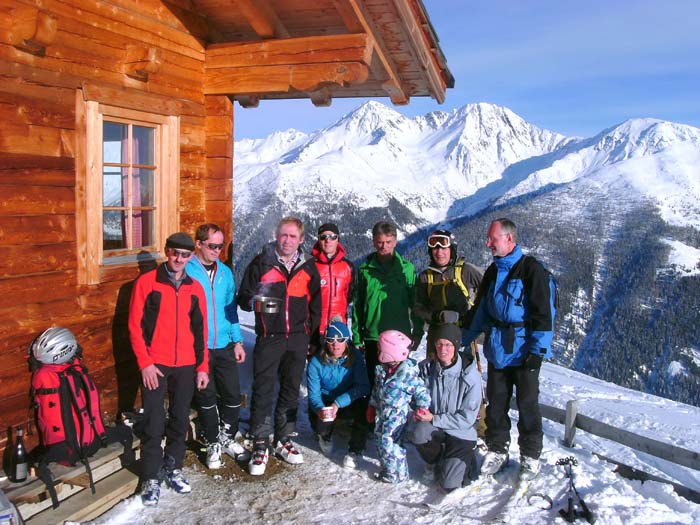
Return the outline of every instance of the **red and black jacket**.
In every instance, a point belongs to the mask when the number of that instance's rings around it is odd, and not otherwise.
[[[313,247],[312,251],[320,277],[320,286],[322,301],[322,310],[319,331],[322,335],[328,323],[334,316],[340,316],[347,323],[347,305],[352,301],[354,280],[354,265],[345,257],[346,253],[344,247],[339,243],[334,257],[329,260],[326,255],[320,248],[320,244],[318,241]]]
[[[159,364],[171,367],[192,365],[196,365],[197,371],[209,371],[206,348],[207,336],[206,298],[202,286],[187,275],[177,290],[170,280],[164,263],[157,268],[142,275],[135,282],[130,302],[129,319],[130,339],[140,370],[152,364]]]
[[[255,313],[255,333],[262,336],[279,335],[287,337],[291,334],[307,333],[312,343],[318,344],[318,331],[321,315],[320,278],[313,258],[300,251],[298,259],[291,272],[278,260],[276,252],[276,243],[272,242],[266,245],[261,252],[251,262],[246,269],[237,299],[239,306],[246,311],[253,311],[253,298],[257,295],[277,298],[282,301],[282,306],[277,313]]]

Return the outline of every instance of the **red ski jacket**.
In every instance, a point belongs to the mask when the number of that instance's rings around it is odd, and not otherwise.
[[[345,324],[347,320],[347,312],[348,304],[352,301],[354,280],[354,266],[349,260],[345,258],[346,252],[343,246],[338,242],[338,252],[330,261],[321,250],[318,241],[312,251],[320,277],[322,308],[319,332],[323,334],[328,323],[334,316],[340,316]]]
[[[209,372],[208,355],[205,351],[207,339],[207,318],[205,293],[200,284],[186,275],[177,291],[169,278],[164,263],[157,268],[142,275],[135,282],[130,302],[129,319],[130,339],[140,370],[152,364],[159,364],[171,367],[192,365],[196,365],[197,371]]]

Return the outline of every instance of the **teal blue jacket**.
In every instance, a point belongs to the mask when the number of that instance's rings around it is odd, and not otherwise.
[[[186,269],[187,274],[201,284],[206,296],[208,327],[208,337],[207,348],[212,349],[224,348],[232,342],[242,342],[242,338],[235,299],[236,295],[235,283],[231,269],[224,264],[217,260],[216,272],[212,283],[201,261],[194,255],[187,264]]]

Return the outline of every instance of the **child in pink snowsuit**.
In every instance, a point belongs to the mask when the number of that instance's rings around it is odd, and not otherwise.
[[[397,330],[389,330],[379,334],[378,345],[378,357],[379,363],[376,367],[375,383],[368,406],[368,421],[375,421],[375,434],[377,438],[378,454],[383,469],[375,476],[378,480],[388,483],[399,483],[408,479],[408,469],[405,450],[400,443],[404,428],[406,424],[412,400],[417,408],[428,408],[431,400],[429,393],[420,377],[416,362],[408,357],[411,341],[409,337]]]

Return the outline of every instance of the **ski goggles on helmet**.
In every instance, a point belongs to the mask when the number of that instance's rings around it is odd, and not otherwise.
[[[427,243],[429,248],[433,249],[434,248],[449,248],[451,245],[451,237],[447,235],[438,234],[434,234],[429,237]]]

